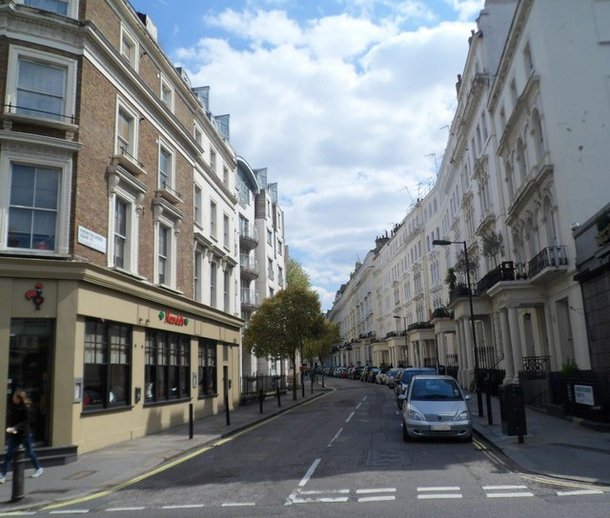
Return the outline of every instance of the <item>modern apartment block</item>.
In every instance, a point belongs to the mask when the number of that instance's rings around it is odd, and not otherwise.
[[[284,229],[284,214],[278,202],[277,183],[267,184],[267,168],[253,169],[243,157],[237,157],[237,164],[239,235],[241,316],[246,324],[265,298],[272,296],[285,287],[285,263],[286,251]],[[259,358],[244,351],[242,361],[242,377],[287,374],[288,368],[286,362],[267,358]]]
[[[579,261],[575,240],[578,227],[607,207],[610,178],[608,60],[610,56],[610,2],[597,0],[487,0],[470,39],[468,57],[456,85],[458,103],[436,183],[424,197],[415,201],[409,213],[367,262],[358,265],[349,282],[339,290],[330,317],[340,324],[344,343],[336,349],[335,362],[344,362],[343,351],[356,349],[355,343],[372,335],[372,363],[448,366],[466,387],[472,384],[475,368],[502,372],[502,383],[520,383],[540,377],[542,400],[549,388],[547,373],[577,368],[589,372],[593,353],[597,372],[609,372],[607,346],[598,342],[596,351],[590,347],[581,287],[576,279]],[[375,280],[368,288],[366,305],[374,315],[361,311],[360,278]],[[471,292],[468,288],[464,255],[468,256]],[[589,243],[587,253],[595,257]],[[374,273],[360,271],[370,267]]]
[[[135,12],[126,0],[0,0],[0,94],[3,100],[0,145],[0,294],[0,386],[7,387],[7,396],[18,386],[28,390],[37,413],[35,439],[47,446],[74,445],[79,453],[148,434],[187,421],[191,402],[197,417],[214,414],[239,402],[240,348],[239,221],[237,217],[236,156],[228,141],[228,116],[216,117],[209,112],[209,88],[194,88],[183,70],[175,68],[158,45],[155,26],[147,15]],[[0,398],[0,421],[5,422],[8,397]]]

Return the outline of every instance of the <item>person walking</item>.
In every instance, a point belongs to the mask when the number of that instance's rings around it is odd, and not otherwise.
[[[8,442],[7,449],[4,460],[0,469],[0,484],[5,482],[8,469],[14,457],[15,451],[19,444],[23,444],[26,453],[34,465],[35,471],[31,476],[34,478],[40,477],[43,473],[43,469],[33,449],[32,442],[31,426],[32,414],[31,401],[24,390],[18,388],[14,393],[12,399],[12,409],[10,415],[10,425],[6,430],[8,436]]]

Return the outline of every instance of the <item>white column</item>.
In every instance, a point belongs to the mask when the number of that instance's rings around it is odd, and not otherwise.
[[[514,371],[513,376],[513,382],[518,384],[519,380],[518,371],[522,366],[523,351],[522,346],[518,312],[517,308],[509,307],[508,310],[508,317],[511,333],[511,339]]]
[[[474,344],[472,332],[472,324],[469,318],[468,319],[463,319],[464,339],[465,337],[464,344],[467,361],[467,375],[466,379],[467,383],[466,387],[469,388],[471,383],[474,379],[474,368],[475,364],[474,359]]]
[[[506,309],[502,309],[499,313],[502,336],[502,345],[504,357],[505,377],[502,384],[511,384],[514,376],[514,364],[511,346],[511,338],[508,317],[508,312]]]

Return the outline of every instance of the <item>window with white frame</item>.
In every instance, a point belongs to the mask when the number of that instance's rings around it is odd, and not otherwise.
[[[32,165],[28,164],[12,163],[11,168],[10,197],[8,207],[8,224],[6,244],[7,248],[25,249],[52,250],[56,249],[58,211],[59,207],[60,172],[59,168]]]
[[[137,199],[143,196],[141,192],[125,190],[122,186],[117,186],[112,189],[110,197],[111,214],[109,224],[109,231],[108,256],[109,266],[125,270],[130,272],[137,273],[138,253],[137,247],[138,237],[138,203]]]
[[[160,145],[159,150],[159,186],[161,189],[172,188],[173,184],[173,154],[169,148],[163,145]]]
[[[224,303],[224,312],[230,312],[230,274],[230,270],[227,268],[223,273],[223,279],[224,295],[223,299]]]
[[[193,203],[193,211],[194,223],[200,226],[202,222],[201,206],[202,200],[202,190],[199,186],[195,184],[194,186]]]
[[[123,58],[127,61],[134,70],[138,71],[139,57],[139,50],[137,41],[123,26],[121,28],[120,53]]]
[[[194,253],[194,265],[193,269],[194,275],[194,300],[201,302],[202,294],[202,283],[201,274],[202,268],[203,254],[199,250]]]
[[[76,70],[76,61],[24,47],[10,46],[9,61],[6,89],[6,103],[11,112],[24,116],[70,124],[74,122],[74,109]]]
[[[76,2],[74,1],[70,2],[70,0],[23,0],[24,5],[47,11],[66,16],[72,16],[73,11],[69,8]]]
[[[162,102],[167,106],[170,111],[173,111],[174,107],[174,91],[170,83],[166,79],[162,77],[161,79],[160,92],[160,97]]]
[[[210,233],[212,237],[216,237],[217,235],[217,206],[215,202],[211,200],[210,205]]]
[[[171,243],[171,229],[163,224],[159,224],[158,227],[157,256],[157,283],[163,285],[167,283],[169,270],[169,258]]]
[[[115,153],[126,155],[133,158],[137,158],[137,114],[119,102],[117,104]]]
[[[230,223],[229,216],[225,214],[223,216],[223,244],[226,249],[230,249]]]
[[[197,144],[202,148],[203,148],[203,132],[200,126],[196,123],[194,123],[193,136]]]
[[[217,305],[217,269],[218,271],[217,263],[213,260],[210,264],[210,306],[215,308]]]
[[[211,148],[210,149],[210,167],[214,173],[216,173],[217,161],[217,154],[215,150]]]

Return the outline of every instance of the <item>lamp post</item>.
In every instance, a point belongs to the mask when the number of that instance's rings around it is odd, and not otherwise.
[[[407,332],[406,317],[402,317],[404,319],[404,326],[405,346],[405,361],[408,366],[408,339]],[[401,317],[396,315],[392,317],[395,319],[400,319]]]
[[[479,417],[483,417],[483,407],[482,396],[478,378],[479,374],[479,367],[475,325],[471,284],[469,270],[470,269],[469,262],[467,245],[466,241],[433,240],[432,244],[444,246],[452,244],[462,244],[464,252],[469,302],[472,337],[474,350],[475,372],[474,378],[477,397],[477,401]]]

